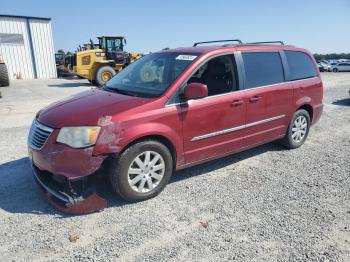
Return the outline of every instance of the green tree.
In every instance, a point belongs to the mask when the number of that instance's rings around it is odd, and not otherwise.
[[[346,59],[350,59],[350,53],[337,53],[323,54],[319,54],[315,53],[314,56],[315,60],[319,61],[322,60],[331,60]]]

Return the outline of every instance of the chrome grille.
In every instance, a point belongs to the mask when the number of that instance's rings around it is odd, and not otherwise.
[[[28,138],[28,143],[31,148],[38,150],[40,150],[44,145],[53,131],[54,129],[51,128],[44,125],[40,123],[36,120],[34,120],[31,127]]]

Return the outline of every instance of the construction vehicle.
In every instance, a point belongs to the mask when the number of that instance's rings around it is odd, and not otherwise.
[[[124,36],[102,36],[98,37],[99,43],[95,45],[91,39],[90,43],[79,47],[75,57],[71,58],[72,62],[65,66],[70,66],[77,75],[88,80],[92,83],[98,86],[102,86],[106,82],[112,78],[115,74],[134,61],[142,57],[142,54],[134,53],[129,53],[123,50],[126,43]]]
[[[1,54],[0,56],[0,86],[9,86],[10,82],[9,84],[9,77],[7,68],[5,63],[2,59]]]
[[[56,66],[64,65],[65,54],[63,53],[55,53],[55,58]]]

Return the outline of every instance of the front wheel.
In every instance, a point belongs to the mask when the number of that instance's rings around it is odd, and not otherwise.
[[[338,70],[339,69],[335,68],[331,71],[336,72],[338,72]]]
[[[282,140],[282,142],[286,147],[290,149],[294,149],[300,147],[305,141],[308,135],[310,127],[311,122],[309,114],[306,110],[302,109],[300,109],[294,113],[293,117],[288,127],[288,128],[287,132],[285,136]]]
[[[163,144],[157,141],[151,140],[145,140],[131,146],[123,152],[117,161],[113,162],[111,166],[110,179],[113,188],[121,197],[130,202],[143,201],[154,197],[160,193],[165,187],[169,181],[173,172],[173,158],[168,148]]]

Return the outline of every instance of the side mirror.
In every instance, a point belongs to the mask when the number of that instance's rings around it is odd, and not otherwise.
[[[203,98],[208,96],[208,90],[207,85],[200,83],[189,83],[184,89],[184,93],[183,93],[186,100],[196,99]]]

